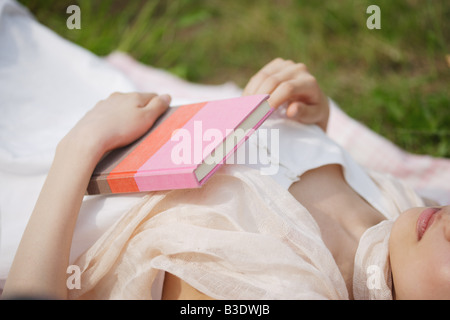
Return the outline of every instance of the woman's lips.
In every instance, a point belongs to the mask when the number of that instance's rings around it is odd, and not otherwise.
[[[440,212],[440,208],[427,208],[420,214],[418,219],[417,222],[417,232],[418,240],[420,241],[424,234],[427,229],[431,226],[435,219],[435,215],[439,210]]]

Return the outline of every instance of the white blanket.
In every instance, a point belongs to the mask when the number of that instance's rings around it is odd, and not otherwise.
[[[98,101],[105,98],[114,91],[132,91],[136,89],[129,80],[102,59],[79,47],[65,40],[33,19],[26,10],[15,2],[7,0],[0,0],[0,201],[1,240],[0,245],[0,279],[2,288],[21,237],[53,158],[55,146],[68,130]],[[76,257],[91,245],[95,240],[108,226],[137,200],[141,198],[141,194],[109,197],[86,197],[81,210],[79,222],[75,233],[72,257]],[[46,233],[46,226],[42,225],[42,231]]]

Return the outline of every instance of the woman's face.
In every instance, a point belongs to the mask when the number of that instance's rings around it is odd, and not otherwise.
[[[445,207],[425,208],[413,208],[406,211],[398,218],[393,227],[389,244],[390,256],[396,299],[450,299],[450,206]]]

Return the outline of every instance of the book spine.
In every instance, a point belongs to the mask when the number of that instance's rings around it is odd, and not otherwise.
[[[98,175],[91,177],[85,195],[111,194],[112,193],[109,185],[107,179],[107,175]]]
[[[192,170],[187,170],[184,172],[152,172],[151,174],[147,172],[138,172],[135,174],[128,174],[100,175],[92,178],[87,188],[86,195],[110,194],[121,193],[144,192],[166,190],[188,188],[195,188],[200,187],[200,184]],[[113,183],[114,188],[111,187],[110,183]],[[120,184],[120,188],[116,187]]]

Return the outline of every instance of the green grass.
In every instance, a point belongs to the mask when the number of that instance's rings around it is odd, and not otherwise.
[[[320,82],[324,91],[336,101],[347,113],[410,152],[450,158],[450,68],[445,57],[450,54],[450,25],[448,21],[450,6],[449,0],[383,0],[377,1],[355,0],[297,0],[260,1],[224,0],[133,1],[107,0],[96,1],[88,0],[21,0],[36,16],[38,20],[66,38],[102,56],[116,50],[125,51],[143,63],[166,69],[190,81],[212,84],[233,81],[242,86],[262,66],[273,58],[279,56],[305,63]],[[66,7],[75,3],[81,7],[81,30],[69,30],[66,26]],[[381,9],[381,30],[370,30],[366,27],[367,7],[376,3]]]

